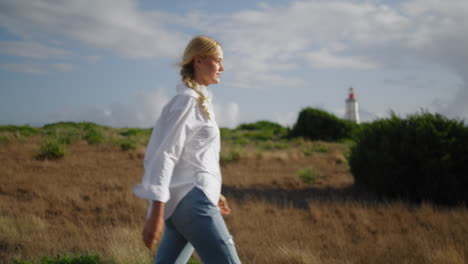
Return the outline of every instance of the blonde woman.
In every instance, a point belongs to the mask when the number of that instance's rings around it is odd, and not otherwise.
[[[219,163],[220,141],[220,133],[207,91],[209,85],[219,83],[223,68],[223,47],[214,39],[204,36],[197,36],[190,41],[184,52],[180,73],[182,81],[176,88],[177,94],[163,109],[160,117],[155,126],[145,155],[144,166],[145,172],[141,183],[134,186],[134,194],[150,201],[146,222],[143,231],[143,239],[146,246],[151,249],[159,241],[159,246],[154,263],[187,263],[195,248],[203,263],[240,263],[232,237],[228,231],[222,216],[231,213],[225,198],[221,194],[221,176]]]

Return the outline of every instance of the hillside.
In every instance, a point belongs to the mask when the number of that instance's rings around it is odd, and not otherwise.
[[[334,143],[296,140],[290,141],[236,144],[231,141],[224,142],[222,156],[223,192],[227,197],[233,213],[225,219],[235,239],[242,263],[468,263],[468,212],[466,207],[442,208],[425,203],[417,205],[399,201],[378,201],[373,197],[354,188],[345,156],[348,147],[347,143]],[[140,238],[147,203],[131,194],[132,185],[141,180],[144,142],[125,151],[118,145],[105,143],[91,144],[79,138],[67,145],[67,154],[63,159],[43,160],[35,158],[45,135],[33,133],[29,136],[7,135],[0,146],[0,258],[6,264],[16,257],[27,259],[66,253],[95,253],[119,263],[150,263],[151,253],[145,250]],[[307,183],[298,176],[298,170],[313,166],[316,174],[312,182]]]

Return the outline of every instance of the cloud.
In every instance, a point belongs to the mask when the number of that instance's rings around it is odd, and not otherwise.
[[[462,119],[468,122],[468,107],[466,102],[468,102],[468,80],[465,79],[463,84],[459,86],[457,92],[455,93],[450,101],[442,101],[438,99],[434,100],[430,107],[436,112],[446,115],[453,118]]]
[[[342,68],[353,69],[374,69],[378,67],[375,63],[369,62],[365,58],[353,57],[342,57],[332,54],[326,49],[322,49],[317,52],[310,52],[305,55],[305,59],[315,68],[331,68],[338,69]]]
[[[283,126],[289,127],[293,127],[293,126],[297,120],[298,114],[298,112],[287,112],[285,113],[275,113],[273,118],[273,122],[276,122],[282,125]]]
[[[118,103],[113,103],[105,108],[99,108],[95,107],[89,108],[83,111],[78,111],[75,109],[67,109],[53,114],[49,122],[65,121],[77,121],[75,122],[88,121],[104,125],[115,127],[153,127],[165,104],[169,101],[169,97],[165,94],[163,89],[159,89],[151,92],[141,92],[135,95],[133,102],[128,104]]]
[[[261,3],[254,9],[234,12],[230,14],[215,14],[197,10],[181,14],[159,11],[147,11],[139,9],[137,1],[128,0],[102,1],[25,1],[5,0],[0,2],[0,25],[21,39],[22,47],[13,47],[12,43],[0,44],[0,53],[28,57],[41,56],[52,58],[66,56],[67,51],[48,44],[39,44],[41,39],[49,38],[68,43],[74,41],[84,46],[109,52],[128,58],[172,58],[180,56],[183,47],[188,40],[187,32],[202,32],[220,40],[225,50],[225,84],[237,87],[265,89],[272,86],[288,87],[305,86],[312,81],[306,77],[299,77],[294,73],[314,70],[347,69],[360,70],[415,69],[432,64],[448,69],[463,81],[452,101],[441,102],[438,108],[443,114],[468,116],[468,79],[468,36],[465,32],[468,27],[468,0],[415,0],[386,4],[381,1],[295,1],[279,5]],[[38,64],[4,64],[0,67],[7,70],[40,73],[51,71]],[[413,88],[425,77],[417,77],[421,80],[407,81],[409,88]],[[115,113],[130,105],[116,106],[107,113]],[[225,120],[234,120],[235,114],[226,116]],[[42,50],[45,55],[37,55],[36,50]]]
[[[285,6],[259,5],[258,9],[241,11],[228,16],[215,15],[213,16],[197,12],[188,13],[183,20],[186,24],[220,38],[226,51],[226,70],[234,72],[226,81],[229,85],[244,87],[295,86],[307,85],[307,81],[302,78],[294,77],[294,72],[305,69],[309,66],[318,69],[373,69],[379,66],[380,62],[364,52],[354,51],[358,47],[364,49],[369,46],[392,41],[400,41],[403,37],[402,32],[409,21],[397,11],[387,6],[367,3],[340,1],[313,1],[309,2],[295,1]]]
[[[291,87],[308,84],[305,79],[294,77],[294,72],[316,69],[393,70],[425,68],[432,64],[448,70],[462,78],[464,82],[457,95],[443,110],[445,114],[453,115],[461,113],[468,117],[468,103],[460,98],[468,99],[468,82],[464,76],[468,76],[468,35],[465,30],[468,26],[468,2],[464,0],[414,0],[388,4],[371,1],[295,1],[284,5],[262,4],[255,9],[242,11],[227,15],[210,15],[199,12],[191,12],[182,20],[188,25],[219,38],[224,45],[227,71],[231,71],[226,77],[226,83],[232,86],[259,88],[274,86],[286,86]],[[424,83],[423,75],[412,83]]]
[[[20,41],[0,41],[0,53],[4,54],[17,56],[30,58],[37,59],[58,58],[62,58],[68,55],[72,54],[72,52],[63,49],[52,47],[46,46],[42,44],[34,42]]]
[[[6,0],[0,3],[0,25],[12,33],[24,39],[49,37],[56,38],[64,38],[71,41],[76,41],[87,46],[111,51],[122,57],[137,58],[172,57],[179,55],[182,46],[187,40],[182,33],[166,30],[166,24],[171,21],[159,21],[155,23],[152,14],[139,10],[136,1],[128,0],[112,0],[94,1],[90,0],[74,1],[55,1],[39,0],[31,2],[27,1]],[[39,47],[25,47],[31,50],[37,49]],[[32,52],[22,50],[26,54],[31,55]]]
[[[85,59],[88,63],[93,64],[94,64],[100,61],[102,58],[101,56],[93,55],[91,56],[85,56]]]
[[[53,72],[70,72],[78,69],[79,68],[75,65],[67,63],[11,63],[4,63],[0,65],[0,69],[12,72],[28,73],[33,74],[45,74]]]
[[[88,121],[112,127],[153,127],[163,108],[171,98],[165,94],[164,89],[157,89],[159,90],[148,92],[140,92],[135,95],[132,103],[127,104],[115,102],[104,108],[93,107],[80,111],[73,109],[66,109],[62,111],[54,113],[48,122],[49,123],[61,121],[76,121],[74,122]],[[214,108],[217,122],[220,127],[235,127],[239,124],[240,116],[240,112],[239,105],[232,102],[224,104],[214,104]]]
[[[43,65],[37,64],[16,64],[2,63],[4,64],[0,64],[0,69],[12,72],[30,73],[35,74],[42,74],[47,73],[47,71]]]
[[[223,104],[213,104],[216,117],[216,120],[219,126],[222,127],[234,128],[239,125],[240,119],[240,109],[238,104],[233,102],[229,102],[231,103]]]

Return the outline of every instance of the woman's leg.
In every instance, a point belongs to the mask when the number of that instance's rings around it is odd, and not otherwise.
[[[186,264],[190,258],[194,250],[193,246],[175,229],[170,219],[165,221],[165,227],[164,234],[158,249],[156,256],[154,260],[154,264]]]
[[[213,205],[199,188],[195,188],[187,195],[186,199],[182,200],[172,218],[175,229],[183,235],[193,246],[202,260],[206,264],[236,264],[241,263],[238,256],[233,239],[228,230],[217,206]]]

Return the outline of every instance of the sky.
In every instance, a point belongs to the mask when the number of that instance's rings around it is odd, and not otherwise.
[[[368,121],[389,116],[392,111],[402,116],[422,111],[437,112],[450,118],[466,120],[468,116],[468,18],[468,0],[411,0],[405,1],[375,0],[247,1],[174,0],[170,1],[138,0],[0,0],[0,124],[40,126],[61,121],[88,121],[115,127],[152,127],[162,108],[175,94],[175,86],[180,80],[178,65],[187,42],[196,35],[208,35],[223,44],[225,69],[220,84],[210,86],[218,124],[223,127],[235,127],[241,123],[269,120],[287,126],[293,126],[300,111],[306,107],[320,108],[343,118],[348,88],[354,87],[359,104],[361,120]]]

